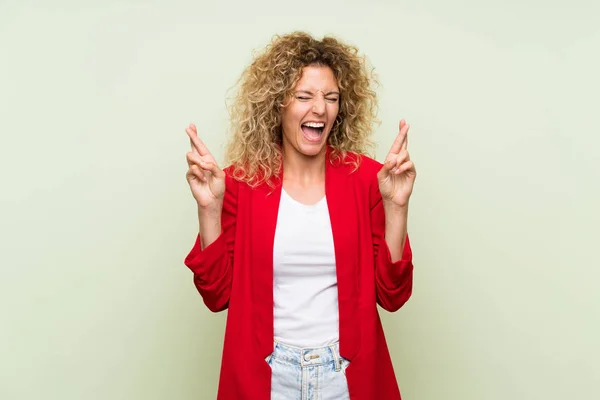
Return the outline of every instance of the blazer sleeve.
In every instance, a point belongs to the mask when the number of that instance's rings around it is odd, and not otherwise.
[[[234,248],[236,224],[238,189],[238,183],[226,173],[226,185],[221,220],[222,231],[215,241],[203,250],[201,248],[199,233],[192,248],[183,263],[193,272],[193,281],[205,304],[213,312],[218,312],[227,309],[230,297],[233,275]]]
[[[403,306],[412,294],[413,274],[412,252],[408,235],[404,246],[402,258],[396,262],[392,262],[389,248],[385,239],[385,214],[382,200],[376,180],[371,186],[371,225],[375,272],[375,279],[377,303],[384,309],[391,312],[395,312]]]

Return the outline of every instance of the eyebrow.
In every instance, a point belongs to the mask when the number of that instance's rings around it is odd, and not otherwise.
[[[303,93],[307,94],[314,95],[314,93],[310,91],[306,90],[299,90],[294,93]],[[331,91],[329,92],[324,94],[325,96],[334,95],[340,95],[340,93],[336,91]]]

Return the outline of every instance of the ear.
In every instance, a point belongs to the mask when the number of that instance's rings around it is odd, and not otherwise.
[[[294,98],[294,93],[291,91],[283,93],[282,99],[279,106],[280,110],[282,110],[288,107],[293,101],[295,97]]]

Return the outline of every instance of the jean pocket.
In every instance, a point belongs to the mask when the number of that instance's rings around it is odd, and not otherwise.
[[[269,354],[266,358],[265,356],[265,362],[270,366],[271,366],[271,362],[273,358],[273,353]]]
[[[346,374],[346,370],[349,365],[350,365],[350,361],[347,359],[343,357],[340,357],[340,360],[341,372],[343,372],[345,376]]]

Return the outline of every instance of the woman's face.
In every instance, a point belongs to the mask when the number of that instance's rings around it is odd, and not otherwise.
[[[282,110],[282,127],[283,135],[282,142],[284,153],[288,156],[294,153],[306,156],[315,156],[325,152],[328,136],[339,112],[339,89],[333,71],[327,66],[308,66],[303,68],[301,77],[288,104]]]

